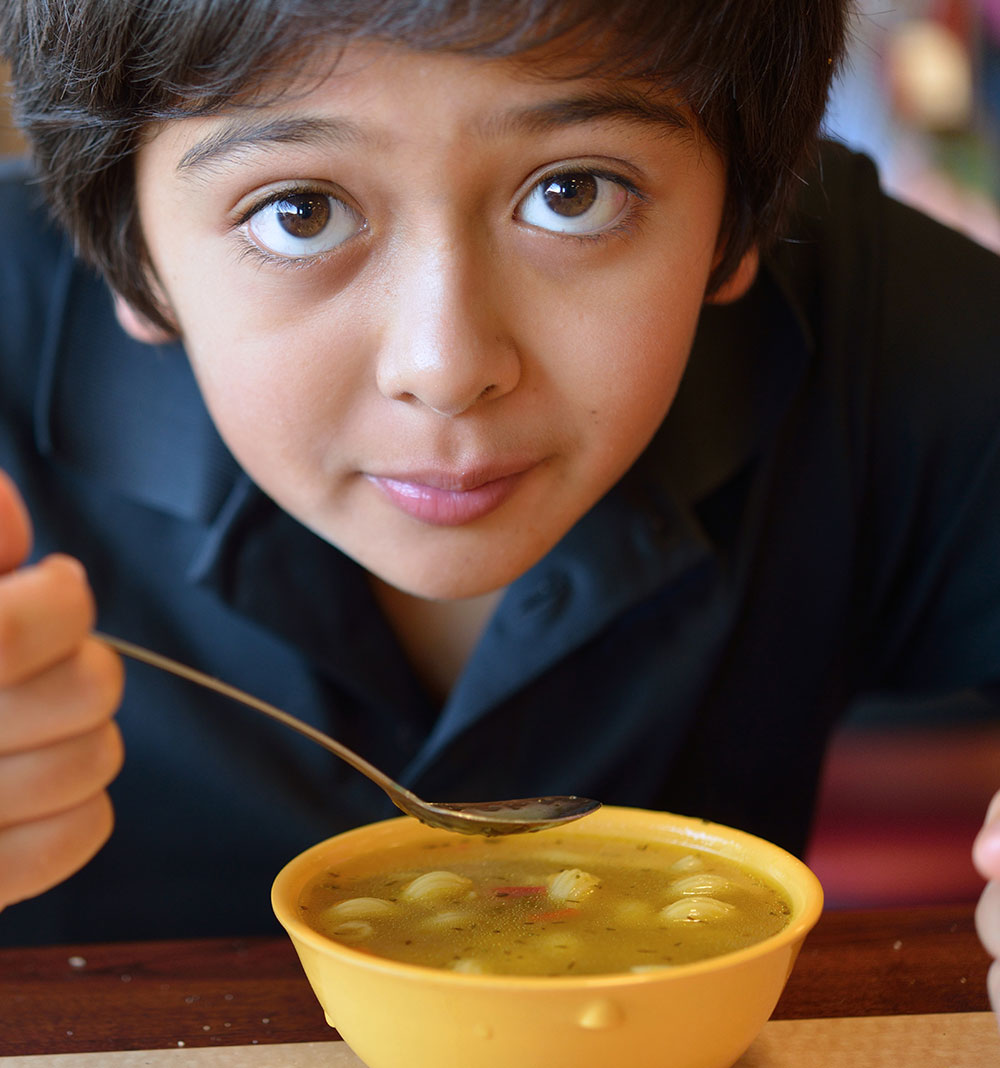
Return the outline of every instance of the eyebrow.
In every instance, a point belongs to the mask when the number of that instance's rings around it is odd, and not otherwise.
[[[663,97],[656,98],[632,90],[623,86],[613,86],[510,111],[487,120],[482,130],[484,136],[498,136],[509,130],[529,130],[543,132],[554,129],[593,122],[621,122],[643,126],[652,126],[678,131],[692,131],[693,123],[683,110]]]
[[[476,135],[487,141],[521,131],[542,132],[595,122],[620,122],[675,131],[692,131],[693,123],[682,110],[665,99],[657,99],[620,87],[611,87],[510,110],[488,118],[475,129]],[[286,117],[258,121],[238,120],[228,122],[187,150],[177,164],[176,171],[183,175],[208,169],[214,164],[235,158],[247,149],[279,144],[327,145],[332,147],[357,146],[376,142],[380,139],[352,120],[333,117]]]
[[[371,139],[356,122],[344,119],[321,117],[278,117],[262,121],[236,120],[225,124],[187,150],[176,165],[176,172],[183,174],[203,170],[218,162],[236,157],[243,151],[263,145],[286,144],[326,145],[335,146],[358,145]]]

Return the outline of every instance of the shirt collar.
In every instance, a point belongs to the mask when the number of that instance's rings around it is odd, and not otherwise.
[[[40,375],[35,407],[35,434],[39,452],[123,496],[183,519],[207,524],[217,516],[241,472],[215,430],[181,345],[154,347],[131,340],[118,325],[109,292],[101,280],[78,264],[67,246],[54,273],[52,314],[40,357]]]
[[[765,261],[752,288],[742,299],[727,305],[707,305],[703,311],[692,352],[679,389],[664,424],[636,466],[638,476],[669,485],[679,502],[694,508],[750,462],[771,439],[815,347],[804,311],[801,291],[807,280],[776,257]]]

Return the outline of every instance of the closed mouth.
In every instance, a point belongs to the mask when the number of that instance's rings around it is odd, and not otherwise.
[[[401,475],[384,475],[366,474],[366,478],[381,491],[390,502],[410,517],[434,526],[460,526],[485,516],[494,511],[508,499],[535,464],[518,464],[504,469],[483,467],[464,472],[428,471],[408,472]]]

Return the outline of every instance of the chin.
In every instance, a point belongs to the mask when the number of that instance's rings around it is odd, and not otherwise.
[[[362,566],[382,581],[412,596],[433,601],[452,601],[484,596],[502,590],[537,562],[541,554],[524,559],[506,561],[493,558],[484,561],[482,554],[466,557],[458,550],[442,559],[433,559],[427,562],[414,562],[412,567],[399,566],[399,561],[395,561],[394,566],[378,567],[376,561],[359,560]]]
[[[516,575],[507,580],[501,579],[484,581],[480,575],[455,573],[460,569],[449,568],[450,573],[436,576],[434,580],[414,581],[412,576],[396,576],[384,573],[377,574],[379,578],[398,589],[415,597],[431,601],[457,601],[487,595],[503,589]]]
[[[366,542],[359,538],[340,541],[339,547],[375,578],[411,596],[434,601],[451,601],[484,596],[504,589],[539,562],[565,532],[551,525],[548,530],[526,529],[522,523],[494,522],[441,530],[415,523],[382,538],[377,534]]]

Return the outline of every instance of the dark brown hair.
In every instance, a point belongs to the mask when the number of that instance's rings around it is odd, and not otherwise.
[[[12,66],[16,120],[28,138],[48,200],[84,258],[104,273],[112,287],[155,323],[168,327],[149,286],[148,261],[136,213],[132,160],[144,128],[154,122],[220,110],[288,73],[288,67],[322,47],[359,38],[397,42],[417,50],[447,50],[487,56],[520,56],[542,47],[580,61],[579,74],[637,77],[679,94],[726,161],[728,189],[723,225],[723,255],[709,284],[714,288],[727,279],[748,249],[774,239],[793,183],[816,139],[831,78],[842,56],[850,0],[4,0],[0,16],[0,48]]]

